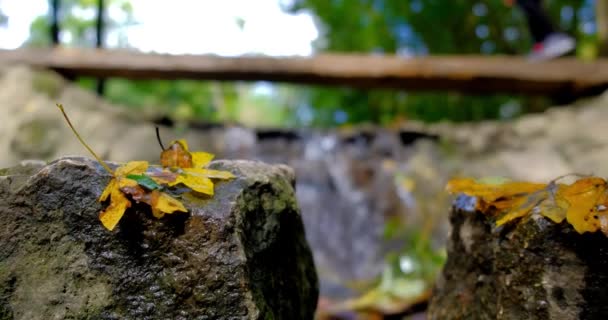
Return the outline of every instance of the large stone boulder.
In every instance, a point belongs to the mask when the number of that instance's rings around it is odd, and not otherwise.
[[[608,238],[599,232],[579,234],[568,223],[556,224],[538,214],[533,215],[523,221],[497,229],[494,220],[482,213],[466,210],[472,198],[463,197],[457,200],[450,216],[452,230],[448,245],[448,260],[438,281],[429,308],[428,319],[446,320],[455,319],[492,319],[533,320],[608,319],[608,285]]]
[[[189,213],[167,215],[161,219],[153,218],[146,205],[136,205],[128,210],[114,232],[104,229],[97,217],[103,206],[96,200],[111,177],[94,161],[83,158],[62,158],[49,164],[31,163],[0,171],[0,319],[312,319],[318,297],[318,284],[311,252],[306,241],[301,218],[294,195],[294,174],[288,167],[248,161],[217,161],[211,165],[216,169],[227,170],[237,175],[236,179],[216,184],[216,195],[210,199],[184,201]]]

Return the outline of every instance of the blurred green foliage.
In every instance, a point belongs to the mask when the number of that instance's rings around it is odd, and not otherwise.
[[[454,92],[410,92],[390,90],[365,90],[323,87],[298,87],[278,84],[260,95],[259,86],[250,84],[185,81],[137,81],[110,79],[107,84],[106,97],[111,101],[131,106],[157,106],[161,113],[177,119],[194,119],[208,121],[237,121],[253,125],[314,126],[331,126],[366,122],[390,124],[408,119],[466,121],[489,119],[508,119],[524,113],[542,110],[548,106],[548,100],[519,98],[508,95],[472,96]],[[515,8],[506,7],[501,0],[414,0],[410,1],[392,0],[293,0],[286,10],[293,12],[307,10],[317,17],[321,36],[315,44],[317,51],[356,52],[375,54],[396,54],[404,56],[447,54],[526,54],[532,44],[522,12]],[[584,58],[594,58],[598,46],[595,38],[593,0],[546,0],[545,4],[552,18],[561,29],[577,37],[579,44],[577,54]],[[92,47],[95,42],[96,0],[63,0],[60,15],[62,34],[60,38],[63,45]],[[110,48],[129,48],[129,43],[123,31],[127,27],[135,24],[132,6],[128,0],[107,0],[106,28],[106,46]],[[49,15],[39,17],[33,22],[28,46],[50,45]],[[89,78],[79,82],[92,89],[95,85]]]
[[[254,126],[268,126],[293,125],[297,122],[292,112],[294,108],[289,104],[294,103],[292,91],[296,90],[291,86],[278,86],[266,91],[271,92],[259,94],[256,90],[257,84],[180,80],[171,81],[159,80],[141,80],[107,79],[105,89],[105,98],[112,102],[140,110],[145,108],[146,114],[160,118],[165,116],[177,121],[188,120],[207,122],[238,122]],[[58,14],[60,23],[60,42],[62,46],[73,47],[94,47],[96,42],[97,0],[61,0]],[[138,24],[134,17],[133,7],[129,0],[106,0],[104,48],[132,49],[125,32],[126,28]],[[37,17],[30,26],[30,35],[25,45],[32,47],[45,47],[51,45],[51,24],[50,13]],[[86,89],[95,90],[96,80],[91,78],[78,78],[77,83]],[[245,22],[237,19],[235,23],[241,25]],[[0,11],[0,23],[3,16]]]
[[[295,12],[302,10],[310,10],[318,17],[322,34],[316,45],[319,50],[329,51],[386,54],[397,54],[405,56],[434,54],[526,54],[532,45],[523,13],[519,10],[505,6],[502,0],[452,0],[448,1],[428,0],[403,1],[399,0],[367,0],[353,1],[331,0],[295,0],[288,10]],[[509,118],[528,112],[541,110],[548,106],[546,102],[538,104],[539,99],[529,100],[504,95],[484,96],[469,96],[454,92],[432,93],[401,93],[392,91],[372,90],[367,91],[344,89],[314,89],[307,92],[307,97],[320,114],[347,113],[347,122],[371,121],[378,123],[389,123],[398,116],[433,121],[445,120],[462,121]],[[593,38],[586,29],[593,20],[593,1],[567,0],[546,0],[545,5],[553,20],[559,28],[581,39]],[[331,125],[336,120],[328,117],[318,117],[315,122],[322,125]]]
[[[257,97],[248,93],[250,85],[238,83],[226,83],[183,80],[168,81],[162,80],[141,80],[109,79],[106,83],[105,98],[112,102],[137,109],[146,108],[155,110],[146,114],[154,114],[158,117],[166,116],[176,120],[198,120],[207,122],[218,121],[240,121],[246,104],[253,104],[254,100],[259,104],[267,105],[271,100]],[[62,0],[59,12],[60,28],[60,41],[62,46],[83,47],[94,47],[96,41],[95,36],[97,0]],[[133,8],[128,0],[106,0],[105,29],[104,47],[111,48],[131,49],[124,29],[136,24],[133,13]],[[49,14],[35,19],[30,28],[30,37],[26,44],[28,46],[47,46],[51,44]],[[275,125],[285,120],[261,115],[249,119],[259,119],[258,125]],[[85,88],[95,90],[96,79],[82,78],[77,82]]]
[[[95,32],[97,9],[97,0],[61,0],[58,14],[60,23],[60,38],[62,45],[68,46],[91,47],[95,45],[96,32]],[[126,0],[105,0],[106,12],[115,12],[109,19],[105,19],[106,23],[105,28],[106,34],[111,33],[115,34],[113,41],[117,42],[113,46],[122,47],[128,47],[128,42],[124,33],[120,32],[127,26],[135,24],[132,7],[130,1]],[[36,18],[30,27],[30,37],[26,43],[29,46],[47,46],[51,45],[50,29],[50,13]],[[105,14],[106,18],[110,15]]]

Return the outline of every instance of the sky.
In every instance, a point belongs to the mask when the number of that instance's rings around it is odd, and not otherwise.
[[[40,15],[45,14],[48,10],[48,5],[46,0],[29,0],[28,5],[24,5],[24,1],[14,0],[0,0],[0,7],[5,15],[9,15],[9,21],[7,27],[0,28],[0,48],[7,49],[13,49],[18,47],[28,38],[30,25],[34,18]]]
[[[133,11],[137,24],[123,31],[132,46],[145,52],[152,52],[178,54],[200,54],[211,53],[226,56],[233,56],[252,53],[278,56],[301,55],[312,55],[311,42],[319,36],[312,15],[305,13],[293,15],[283,12],[278,0],[132,0]],[[0,28],[0,48],[10,49],[19,47],[28,37],[30,24],[35,18],[48,12],[47,0],[18,0],[0,0],[0,6],[5,14],[9,16],[9,22],[6,28]],[[113,35],[108,35],[108,40],[111,44],[115,42]],[[239,19],[245,22],[241,29],[238,23]]]

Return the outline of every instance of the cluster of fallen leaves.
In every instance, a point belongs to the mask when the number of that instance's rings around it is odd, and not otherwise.
[[[590,176],[585,176],[570,184],[558,183],[563,177],[559,177],[547,184],[501,180],[477,180],[468,178],[454,179],[449,181],[446,188],[449,193],[461,193],[477,198],[476,209],[482,212],[496,214],[496,224],[500,226],[533,213],[537,213],[557,223],[562,223],[565,219],[579,233],[601,231],[608,237],[608,182],[602,178]]]
[[[102,202],[110,198],[110,204],[100,215],[101,222],[108,230],[113,230],[123,216],[125,211],[131,205],[131,201],[147,203],[151,207],[154,217],[161,218],[166,214],[173,213],[177,211],[186,212],[187,210],[181,202],[164,191],[168,188],[182,185],[199,194],[214,195],[214,184],[212,179],[230,179],[235,177],[229,172],[207,169],[206,167],[213,158],[212,154],[204,152],[189,152],[186,140],[178,140],[171,143],[170,147],[162,151],[160,161],[162,168],[149,168],[149,163],[145,161],[135,161],[129,162],[113,171],[113,177],[98,200]]]
[[[104,202],[110,200],[108,207],[99,214],[100,221],[109,230],[113,230],[133,201],[145,203],[150,206],[153,214],[156,218],[161,218],[166,214],[170,214],[178,211],[187,212],[185,206],[177,199],[168,193],[172,187],[185,186],[191,192],[210,196],[214,195],[214,184],[213,179],[229,179],[234,178],[233,174],[227,171],[213,170],[206,168],[215,155],[204,152],[189,152],[186,140],[179,140],[172,142],[168,148],[164,148],[158,136],[159,142],[163,150],[160,156],[160,166],[150,166],[147,161],[131,161],[113,170],[85,143],[73,126],[61,104],[57,104],[66,121],[78,139],[112,177],[100,196],[99,201]]]

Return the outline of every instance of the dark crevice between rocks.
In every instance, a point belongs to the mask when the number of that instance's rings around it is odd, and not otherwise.
[[[289,142],[295,142],[301,140],[302,138],[300,134],[296,132],[291,130],[269,129],[261,129],[256,131],[256,136],[259,141],[280,139]]]
[[[413,305],[406,310],[402,312],[391,314],[383,315],[385,316],[381,319],[384,320],[402,320],[409,319],[417,314],[419,314],[423,313],[427,310],[428,306],[428,302],[422,302]],[[419,318],[414,318],[417,319]]]
[[[435,142],[439,141],[439,136],[437,135],[422,132],[401,130],[399,133],[399,138],[403,146],[407,146],[411,145],[417,141],[421,139],[427,139],[431,140]]]
[[[342,138],[341,141],[342,144],[359,144],[361,143],[365,145],[369,145],[372,143],[376,136],[374,132],[371,132],[361,131]]]
[[[197,129],[199,130],[203,130],[222,129],[226,127],[224,124],[220,123],[208,122],[197,120],[190,120],[185,122],[189,128]],[[176,122],[183,123],[185,121],[177,121],[167,116],[163,116],[152,120],[153,124],[170,127],[176,127]]]

